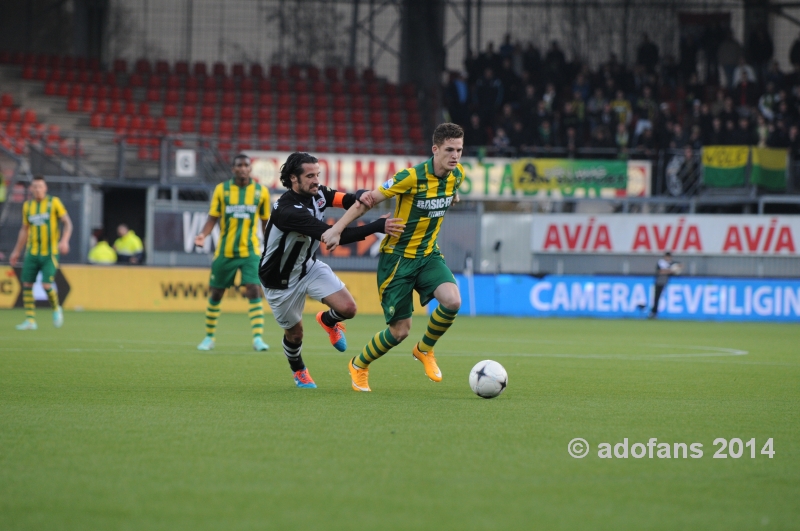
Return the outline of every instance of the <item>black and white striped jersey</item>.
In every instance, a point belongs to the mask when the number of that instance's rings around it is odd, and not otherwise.
[[[269,289],[288,289],[307,274],[316,263],[316,252],[319,247],[321,235],[331,227],[325,221],[324,211],[331,206],[349,209],[356,201],[355,194],[343,193],[320,186],[316,196],[305,196],[290,190],[283,194],[274,205],[264,236],[264,247],[259,268],[259,275],[262,285]],[[359,227],[347,228],[341,234],[340,245],[362,240],[370,234],[383,231],[385,227],[385,219],[381,218],[368,224]]]

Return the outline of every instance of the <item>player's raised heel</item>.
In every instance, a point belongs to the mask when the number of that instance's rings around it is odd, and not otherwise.
[[[205,351],[209,351],[213,349],[215,345],[215,340],[212,338],[207,336],[203,340],[197,347],[198,350]]]
[[[344,323],[339,322],[333,327],[327,327],[322,320],[323,310],[316,315],[316,319],[319,324],[328,335],[331,343],[338,351],[343,352],[346,350],[347,346],[346,338],[344,333],[346,329]]]
[[[19,330],[37,330],[38,327],[36,321],[28,319],[26,319],[22,324],[16,325],[16,329]]]
[[[253,343],[252,343],[254,351],[268,351],[269,349],[269,345],[265,343],[261,337],[259,336],[258,336],[253,339]]]
[[[318,388],[310,375],[307,368],[303,369],[304,370],[294,372],[293,377],[294,377],[295,385],[299,388]]]
[[[55,310],[53,312],[53,323],[55,328],[61,328],[64,322],[63,311],[60,306]]]
[[[426,375],[434,382],[442,382],[442,374],[438,367],[433,350],[426,352],[419,351],[418,344],[415,344],[412,353],[417,360],[423,363]]]
[[[353,390],[360,392],[370,392],[371,390],[368,383],[368,377],[369,369],[367,368],[362,369],[354,366],[353,362],[355,357],[348,362],[349,373],[350,372],[352,386]]]

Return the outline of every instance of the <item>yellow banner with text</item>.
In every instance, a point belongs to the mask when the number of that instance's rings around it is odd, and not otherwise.
[[[62,265],[61,271],[69,285],[69,293],[64,303],[64,309],[112,311],[205,311],[209,294],[209,270],[196,268],[137,267]],[[377,290],[375,272],[342,272],[337,274],[345,284],[357,303],[359,314],[383,314]],[[239,279],[237,274],[236,286],[227,290],[222,305],[223,312],[246,313],[249,307],[242,288],[238,287]],[[328,308],[323,304],[307,298],[305,313],[315,313]],[[426,309],[419,304],[419,298],[415,292],[415,314],[426,315]],[[265,311],[270,312],[269,307],[265,303]]]

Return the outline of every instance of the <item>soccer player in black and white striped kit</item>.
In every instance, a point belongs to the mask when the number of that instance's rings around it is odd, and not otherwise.
[[[294,376],[296,386],[302,388],[317,388],[301,356],[303,333],[302,316],[306,295],[327,305],[330,309],[317,314],[317,321],[328,335],[332,345],[341,352],[346,349],[343,321],[354,317],[357,309],[353,297],[327,264],[317,260],[316,255],[322,234],[330,228],[324,221],[324,211],[331,206],[347,209],[361,199],[370,202],[370,194],[361,189],[356,194],[337,192],[319,184],[320,169],[317,158],[305,152],[296,152],[291,154],[281,168],[280,181],[288,189],[274,205],[264,236],[264,250],[260,261],[259,274],[265,296],[279,325],[284,329],[283,348]],[[399,218],[381,218],[362,226],[346,228],[341,234],[341,243],[350,243],[362,240],[372,233],[401,234],[405,226]]]

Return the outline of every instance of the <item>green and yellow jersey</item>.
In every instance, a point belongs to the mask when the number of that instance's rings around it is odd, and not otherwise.
[[[28,229],[28,236],[26,250],[26,255],[41,256],[58,255],[58,245],[60,237],[59,221],[67,212],[59,198],[47,195],[40,202],[33,199],[24,202],[22,211],[23,217],[23,223]]]
[[[232,179],[217,185],[213,193],[209,215],[219,218],[220,228],[220,238],[215,253],[215,258],[221,255],[226,258],[242,258],[261,255],[258,246],[257,219],[264,220],[269,219],[270,213],[269,193],[267,188],[251,179],[249,186],[239,188]]]
[[[420,164],[397,173],[379,189],[388,198],[397,196],[394,217],[405,219],[406,227],[400,236],[385,235],[379,250],[384,253],[401,255],[407,258],[416,258],[426,256],[438,249],[437,238],[444,215],[452,203],[454,195],[464,179],[464,169],[460,164],[445,177],[439,178],[433,172],[433,158]]]

